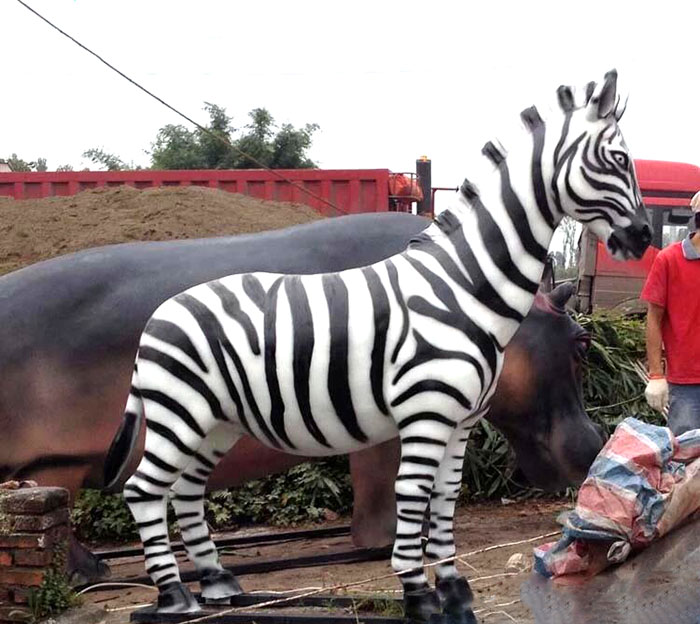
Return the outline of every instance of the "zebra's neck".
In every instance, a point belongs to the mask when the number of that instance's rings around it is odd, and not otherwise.
[[[493,314],[494,320],[488,324],[495,340],[504,347],[513,335],[533,304],[544,268],[550,241],[562,214],[555,208],[550,191],[553,156],[557,146],[545,146],[544,124],[534,107],[522,114],[531,135],[530,141],[520,141],[507,156],[502,148],[489,141],[481,152],[496,167],[476,181],[465,180],[450,208],[438,216],[430,227],[412,242],[407,253],[428,253],[437,259],[453,286],[460,287]]]

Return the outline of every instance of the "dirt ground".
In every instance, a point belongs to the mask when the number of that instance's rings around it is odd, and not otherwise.
[[[480,622],[491,624],[513,623],[530,624],[535,621],[520,600],[520,586],[530,573],[533,546],[557,539],[551,536],[528,543],[499,548],[460,557],[458,566],[468,577],[475,595],[475,610]],[[497,503],[470,506],[459,509],[455,524],[458,553],[470,553],[497,545],[525,540],[557,531],[556,516],[568,506],[564,502],[530,501],[503,505]],[[368,581],[350,588],[336,590],[341,595],[365,595],[369,592],[376,592],[385,597],[400,598],[400,582],[394,577],[382,578],[391,573],[389,560],[288,570],[240,577],[241,584],[246,591],[284,591],[293,590],[297,593],[360,581]],[[256,558],[274,558],[317,554],[335,548],[352,548],[349,536],[310,541],[303,541],[287,544],[241,549],[223,558],[224,565],[246,563]],[[151,602],[156,598],[153,588],[133,588],[123,591],[110,590],[85,593],[85,604],[103,607],[110,613],[109,624],[126,623],[133,609]],[[137,577],[145,574],[141,556],[110,561],[113,578]],[[506,572],[506,565],[512,555],[522,553],[526,568],[520,572]],[[180,559],[182,571],[191,569],[183,555]],[[271,530],[261,527],[251,532],[266,532]],[[324,526],[345,523],[348,518]],[[386,612],[387,616],[397,616],[396,612]],[[193,592],[199,589],[192,584]]]
[[[0,198],[0,275],[38,261],[86,248],[124,242],[206,237],[250,233],[285,227],[322,218],[317,212],[305,205],[266,201],[218,190],[194,186],[184,187],[169,187],[141,190],[126,186],[87,190],[74,196],[24,200]]]

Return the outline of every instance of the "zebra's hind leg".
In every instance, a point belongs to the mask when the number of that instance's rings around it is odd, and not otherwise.
[[[135,520],[144,548],[146,571],[160,591],[155,611],[162,613],[190,613],[201,609],[187,587],[182,583],[176,561],[171,549],[167,524],[167,497],[170,490],[199,449],[208,432],[216,423],[213,418],[202,418],[198,423],[188,414],[186,419],[180,416],[185,412],[181,404],[159,392],[141,389],[139,395],[142,399],[147,426],[144,453],[136,471],[127,481],[124,487],[124,498]]]
[[[242,589],[233,574],[222,567],[216,548],[211,539],[209,529],[204,518],[204,494],[208,479],[213,469],[242,435],[229,423],[223,423],[209,433],[187,467],[172,488],[171,502],[173,506],[187,553],[200,575],[200,583],[204,602],[211,604],[229,604],[231,597],[242,593]]]
[[[455,430],[447,445],[444,460],[439,468],[430,501],[430,525],[429,538],[425,550],[426,557],[434,561],[455,557],[454,524],[454,512],[461,486],[464,455],[471,426],[465,423]],[[472,610],[473,595],[467,580],[457,572],[454,559],[436,566],[436,587],[442,606],[442,619],[435,618],[430,621],[459,624],[476,624],[477,622]]]
[[[124,489],[125,500],[135,520],[144,549],[146,571],[159,591],[158,600],[155,608],[158,613],[186,613],[199,611],[200,607],[188,588],[182,583],[176,561],[171,549],[167,524],[167,497],[171,484],[177,477],[180,471],[170,456],[167,462],[148,450],[148,432],[147,435],[146,452],[137,470],[126,483]]]
[[[422,524],[439,467],[443,461],[447,444],[454,429],[449,420],[429,412],[408,417],[399,422],[401,447],[401,460],[395,484],[397,507],[397,529],[392,558],[392,567],[400,576],[404,591],[404,604],[405,616],[409,622],[427,622],[440,615],[440,603],[438,595],[429,585],[423,566],[422,537]]]

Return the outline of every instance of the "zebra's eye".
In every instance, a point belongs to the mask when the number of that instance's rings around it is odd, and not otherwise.
[[[611,154],[616,163],[624,170],[628,169],[629,164],[629,160],[627,155],[623,152],[619,151],[612,151]]]

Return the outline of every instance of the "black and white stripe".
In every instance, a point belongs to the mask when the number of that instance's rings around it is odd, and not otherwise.
[[[424,553],[430,558],[447,558],[455,553],[452,519],[460,485],[465,447],[471,426],[485,413],[501,368],[503,350],[532,305],[554,229],[564,213],[599,227],[626,226],[637,211],[639,192],[614,113],[598,116],[610,78],[600,90],[589,94],[583,106],[575,106],[572,91],[559,89],[560,114],[547,125],[534,107],[522,112],[526,139],[509,153],[490,141],[482,151],[496,172],[491,176],[463,184],[452,209],[445,212],[401,254],[371,266],[332,274],[293,276],[265,274],[234,275],[189,289],[168,301],[155,312],[142,336],[127,412],[145,416],[148,427],[144,459],[125,487],[125,497],[138,523],[145,547],[149,575],[162,587],[180,579],[169,548],[164,513],[164,499],[170,490],[188,551],[199,571],[222,570],[203,519],[202,499],[207,478],[219,460],[243,433],[286,452],[310,455],[345,453],[400,436],[402,455],[396,485],[398,524],[392,566],[401,576],[406,591],[423,591],[428,585],[422,566],[421,526],[426,509],[430,508],[430,534]],[[452,562],[437,567],[439,581],[458,577]]]

